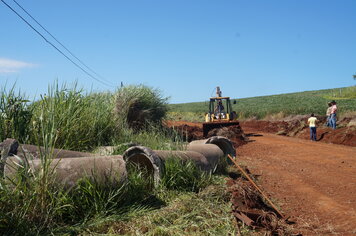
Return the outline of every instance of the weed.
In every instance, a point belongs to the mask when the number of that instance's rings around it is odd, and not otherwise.
[[[212,178],[211,173],[201,171],[196,165],[193,161],[189,160],[190,161],[183,161],[178,158],[173,157],[165,160],[165,169],[164,174],[160,182],[163,187],[170,190],[187,191],[198,192],[207,186],[212,182]]]

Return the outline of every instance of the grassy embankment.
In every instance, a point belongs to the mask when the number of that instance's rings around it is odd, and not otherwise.
[[[71,234],[69,235],[92,233],[121,233],[133,235],[182,235],[190,232],[201,235],[234,234],[235,230],[227,196],[224,189],[224,176],[215,176],[202,172],[189,162],[183,163],[174,159],[166,164],[166,173],[159,187],[151,189],[152,185],[143,172],[136,169],[132,171],[127,181],[119,186],[101,186],[84,178],[75,188],[67,190],[55,183],[53,173],[49,168],[53,147],[84,151],[91,151],[102,145],[112,145],[120,147],[115,151],[119,153],[124,149],[122,143],[137,143],[155,149],[181,149],[182,143],[178,136],[159,127],[153,121],[149,123],[149,118],[160,119],[164,116],[154,116],[165,110],[165,102],[156,91],[142,87],[128,87],[111,94],[86,93],[74,87],[70,88],[54,86],[50,87],[48,93],[37,101],[30,103],[22,93],[15,93],[15,89],[1,89],[0,124],[0,139],[15,138],[21,142],[45,146],[45,151],[41,154],[42,171],[33,173],[24,168],[12,182],[0,180],[0,234],[5,235]],[[125,115],[130,113],[124,108],[134,101],[145,101],[134,103],[135,113],[142,111],[139,120]],[[135,122],[139,125],[145,124],[143,129],[137,130],[130,127],[127,122]],[[151,114],[156,108],[158,112]]]
[[[327,102],[334,100],[337,102],[340,116],[355,115],[356,113],[356,86],[342,88],[294,93],[266,96],[239,99],[235,99],[237,103],[232,105],[234,110],[237,112],[239,119],[257,118],[257,119],[282,118],[292,115],[304,115],[312,113],[319,115],[324,115],[327,108]],[[201,102],[178,104],[170,104],[169,106],[170,110],[168,114],[168,119],[176,120],[197,121],[203,122],[204,115],[208,110],[208,101]],[[234,98],[234,94],[230,94],[230,98]]]

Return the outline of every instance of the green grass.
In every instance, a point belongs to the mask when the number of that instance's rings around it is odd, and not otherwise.
[[[41,99],[31,104],[33,111],[30,143],[42,145],[45,143],[43,133],[49,136],[56,137],[53,144],[55,147],[72,150],[91,150],[97,146],[110,144],[112,140],[116,138],[118,134],[116,123],[112,115],[114,104],[113,95],[109,93],[98,94],[94,93],[85,94],[83,90],[79,89],[74,85],[70,87],[63,85],[61,87],[56,83],[49,87],[47,95],[41,97]]]
[[[83,234],[86,235],[98,234],[141,235],[230,235],[237,235],[235,221],[231,213],[231,206],[229,200],[229,195],[225,189],[225,181],[223,176],[215,176],[213,183],[198,193],[163,189],[156,190],[156,196],[166,203],[162,207],[148,211],[142,212],[138,212],[132,217],[125,219],[110,221],[103,224],[88,228]],[[242,233],[248,233],[248,229],[244,228]]]
[[[239,119],[254,118],[262,119],[270,115],[277,114],[279,113],[281,116],[298,115],[303,115],[313,113],[320,115],[324,115],[327,108],[327,101],[336,100],[338,105],[339,113],[340,114],[351,112],[356,110],[356,86],[343,88],[313,91],[266,96],[238,99],[236,99],[237,103],[232,105],[234,110],[237,112]],[[169,104],[170,112],[168,116],[170,119],[179,120],[179,119],[191,121],[204,121],[204,113],[208,111],[208,101],[203,102],[178,104]],[[234,98],[234,95],[230,93],[230,97]]]
[[[1,180],[0,187],[0,235],[41,235],[46,234],[63,235],[73,235],[91,233],[121,233],[137,235],[145,233],[149,235],[183,235],[187,233],[192,233],[199,235],[229,234],[235,232],[234,220],[230,212],[229,197],[225,190],[225,181],[223,176],[214,176],[198,169],[191,161],[183,162],[177,158],[167,159],[165,173],[159,186],[155,188],[145,172],[134,165],[128,167],[129,174],[128,181],[119,186],[110,184],[103,186],[89,179],[82,179],[74,189],[66,190],[56,184],[51,171],[31,173],[25,168],[19,174],[18,178],[13,179],[12,185]]]
[[[120,132],[121,135],[117,139],[114,143],[117,147],[114,154],[122,154],[130,145],[134,144],[148,147],[154,150],[183,150],[183,141],[178,133],[169,129],[159,126],[151,125],[146,127],[146,129],[139,131],[134,131],[130,129],[125,129]]]
[[[203,172],[197,167],[193,161],[187,161],[183,162],[181,159],[172,157],[165,161],[164,175],[160,183],[166,190],[172,190],[198,192],[207,186],[212,183],[212,177],[211,173]]]
[[[15,138],[22,142],[26,142],[29,137],[30,129],[30,123],[32,115],[32,109],[28,105],[28,101],[25,95],[20,92],[16,93],[14,84],[9,90],[5,87],[0,88],[0,139],[1,141],[7,138]]]
[[[111,217],[122,218],[131,213],[150,206],[144,201],[152,196],[152,191],[147,186],[149,182],[146,175],[137,170],[131,171],[128,177],[128,181],[118,185],[110,184],[110,179],[108,184],[104,186],[94,181],[85,178],[79,181],[75,188],[67,190],[57,184],[54,180],[53,172],[51,170],[32,173],[27,170],[25,166],[16,177],[9,180],[0,179],[0,235],[41,235],[53,233],[59,234],[78,231],[97,221],[104,220]],[[42,170],[46,169],[44,161]]]

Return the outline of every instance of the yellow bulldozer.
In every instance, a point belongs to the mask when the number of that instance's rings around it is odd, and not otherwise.
[[[216,89],[216,97],[211,97],[209,103],[209,111],[205,116],[205,121],[203,124],[203,133],[205,138],[208,134],[211,129],[226,127],[239,124],[237,120],[237,115],[235,111],[232,111],[232,107],[230,99],[230,97],[224,97],[222,96],[222,92],[218,86]],[[236,101],[234,101],[234,104],[236,104]]]

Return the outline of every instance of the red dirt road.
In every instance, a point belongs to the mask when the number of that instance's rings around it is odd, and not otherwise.
[[[258,182],[269,196],[278,204],[285,215],[296,221],[295,230],[306,235],[327,235],[331,234],[344,235],[356,235],[356,148],[340,145],[322,143],[264,133],[259,133],[263,136],[251,136],[248,144],[237,148],[238,159],[249,168],[252,173],[259,175]],[[249,130],[244,130],[247,135]]]

